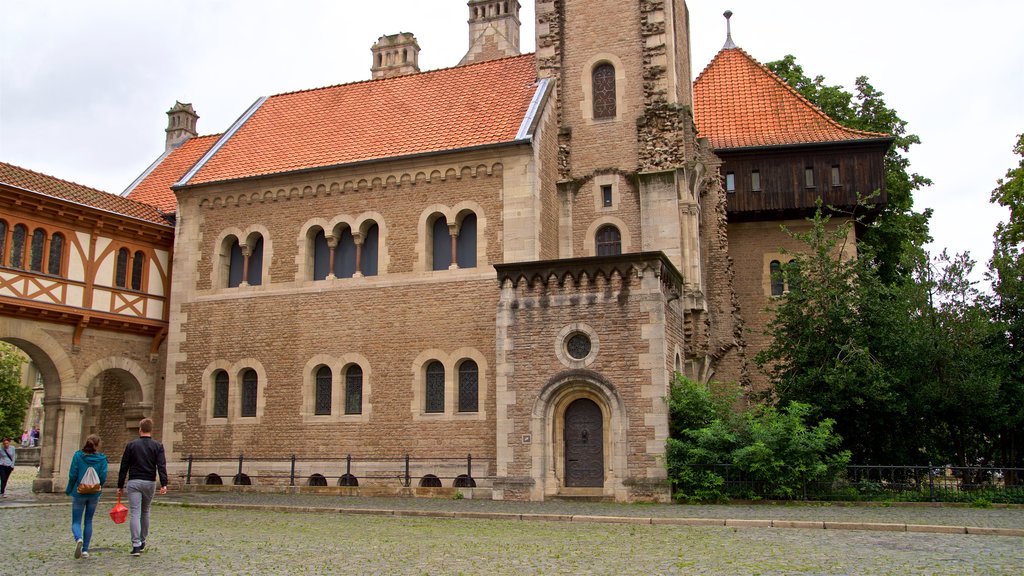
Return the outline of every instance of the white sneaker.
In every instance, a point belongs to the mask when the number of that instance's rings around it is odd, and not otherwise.
[[[89,552],[85,551],[84,550],[81,554],[81,558],[89,558]]]
[[[82,557],[83,551],[82,552],[83,544],[83,539],[76,539],[76,546],[74,554],[74,558],[78,559]]]

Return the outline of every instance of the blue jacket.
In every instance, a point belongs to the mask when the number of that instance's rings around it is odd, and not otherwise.
[[[68,475],[68,481],[65,493],[72,496],[78,496],[77,490],[79,483],[89,467],[93,467],[98,475],[101,484],[105,484],[108,471],[108,464],[107,457],[102,453],[87,454],[79,450],[73,456]]]

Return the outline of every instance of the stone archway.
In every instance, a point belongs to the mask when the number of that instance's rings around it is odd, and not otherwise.
[[[112,463],[118,461],[125,445],[135,437],[138,423],[141,419],[152,415],[153,377],[145,372],[140,365],[130,359],[121,357],[108,357],[94,363],[84,371],[79,383],[88,399],[82,418],[82,437],[91,434],[98,434],[102,440],[103,449]]]

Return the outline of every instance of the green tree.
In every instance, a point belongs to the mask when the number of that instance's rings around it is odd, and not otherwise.
[[[847,92],[842,86],[827,84],[823,76],[808,77],[793,55],[787,55],[781,60],[767,63],[767,67],[838,123],[853,129],[890,134],[896,139],[886,155],[884,164],[886,187],[888,198],[877,219],[863,229],[863,242],[872,248],[880,280],[889,283],[906,279],[923,256],[922,246],[930,240],[928,228],[931,209],[916,213],[913,209],[913,192],[932,184],[929,179],[910,171],[909,159],[905,156],[911,145],[920,144],[919,136],[907,133],[907,124],[883,99],[884,93],[874,87],[864,75],[855,80],[856,93]]]
[[[0,342],[0,437],[8,437],[20,439],[25,412],[31,399],[31,390],[25,387],[21,380],[21,369],[23,362],[23,357],[16,348],[8,344]]]

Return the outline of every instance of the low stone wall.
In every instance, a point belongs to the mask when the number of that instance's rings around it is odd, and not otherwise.
[[[16,447],[16,466],[33,466],[38,467],[40,464],[40,457],[41,447]]]

